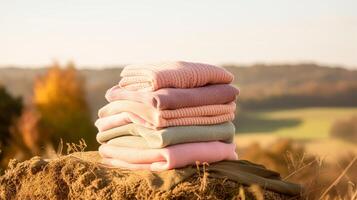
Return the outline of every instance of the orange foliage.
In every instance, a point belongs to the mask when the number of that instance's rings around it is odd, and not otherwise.
[[[86,139],[90,147],[96,146],[95,137],[95,129],[90,118],[90,111],[86,99],[86,94],[84,88],[84,81],[77,71],[72,63],[68,64],[66,68],[62,68],[55,62],[45,75],[36,79],[34,87],[34,91],[33,102],[41,116],[39,128],[41,132],[48,136],[54,146],[58,145],[61,138],[66,142],[77,142],[82,138]]]
[[[84,96],[84,92],[82,86],[84,81],[78,77],[77,72],[73,64],[69,64],[67,68],[61,69],[57,62],[49,70],[46,76],[38,78],[35,83],[34,90],[34,103],[39,106],[68,106],[72,108],[81,109],[87,109],[87,107]]]

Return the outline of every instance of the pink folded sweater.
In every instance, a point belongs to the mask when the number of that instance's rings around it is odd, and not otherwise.
[[[239,92],[239,90],[233,86],[228,84],[219,84],[215,85],[210,85],[202,87],[194,88],[180,89],[182,88],[163,88],[156,91],[132,91],[120,88],[120,86],[115,86],[108,90],[105,96],[108,101],[110,102],[118,100],[130,100],[140,102],[154,107],[161,110],[176,109],[186,107],[191,107],[207,105],[221,104],[225,104],[234,101]]]
[[[205,162],[210,163],[226,160],[237,160],[237,155],[235,152],[235,144],[228,144],[216,141],[214,142],[188,143],[175,145],[160,149],[141,149],[122,147],[105,144],[101,145],[99,149],[99,153],[103,158],[103,163],[113,167],[126,168],[134,170],[146,169],[154,171],[160,171],[184,167],[188,165],[193,165],[197,162],[201,163]]]
[[[144,126],[150,128],[154,129],[173,126],[198,125],[217,124],[233,120],[236,107],[236,103],[232,102],[227,104],[211,105],[182,108],[174,110],[159,110],[149,105],[133,101],[125,100],[118,100],[108,104],[99,110],[98,114],[99,118],[95,123],[96,127],[101,131],[103,131],[133,122]]]
[[[179,61],[180,62],[170,62],[154,64],[140,65],[130,65],[124,68],[120,75],[123,77],[119,83],[120,87],[132,90],[138,90],[142,89],[151,91],[155,91],[161,88],[191,88],[198,87],[210,84],[224,84],[231,83],[233,79],[233,75],[224,69],[211,65],[199,63],[195,63]]]

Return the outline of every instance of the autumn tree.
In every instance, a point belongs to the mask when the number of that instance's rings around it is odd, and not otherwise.
[[[54,63],[45,75],[39,78],[35,81],[33,102],[41,117],[39,123],[39,130],[46,135],[55,147],[62,138],[65,142],[77,142],[82,138],[86,140],[89,148],[93,148],[96,144],[95,139],[95,133],[96,131],[90,118],[90,111],[86,99],[86,94],[84,88],[84,81],[75,68],[73,64],[68,64],[65,68],[61,68],[57,63]]]
[[[25,107],[20,117],[16,120],[16,124],[12,132],[13,136],[13,141],[16,146],[18,151],[22,153],[24,158],[29,158],[35,155],[41,155],[43,148],[46,144],[48,140],[42,135],[40,133],[38,129],[40,117],[39,113],[30,105]]]
[[[15,98],[10,95],[5,89],[4,87],[0,86],[0,163],[4,164],[3,161],[4,156],[7,150],[12,138],[11,137],[11,127],[12,127],[14,123],[16,118],[21,114],[22,106],[22,99],[20,98]]]

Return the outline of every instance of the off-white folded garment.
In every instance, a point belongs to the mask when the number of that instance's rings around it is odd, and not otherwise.
[[[143,125],[143,126],[154,129],[173,126],[198,125],[217,124],[233,120],[236,107],[236,103],[232,102],[227,104],[209,105],[194,107],[190,107],[173,110],[159,110],[149,105],[138,102],[123,100],[118,100],[108,104],[99,110],[98,115],[100,117],[95,123],[96,127],[101,131],[107,130],[119,126],[127,124],[131,122]]]
[[[227,143],[232,143],[234,138],[235,132],[235,128],[233,122],[227,122],[222,124],[199,126],[182,126],[170,127],[158,130],[150,129],[134,123],[129,124],[104,131],[97,134],[97,141],[102,144],[105,143],[118,146],[138,148],[161,148],[172,145],[177,144],[193,142],[197,142],[220,141]]]
[[[154,171],[160,171],[183,167],[189,165],[194,165],[198,162],[201,163],[205,162],[210,163],[225,160],[237,160],[237,155],[235,152],[235,144],[229,144],[215,141],[213,142],[187,143],[183,144],[179,144],[159,149],[142,149],[122,147],[106,144],[101,145],[99,148],[99,152],[103,159],[104,164],[114,167],[126,168],[134,170],[147,169]]]

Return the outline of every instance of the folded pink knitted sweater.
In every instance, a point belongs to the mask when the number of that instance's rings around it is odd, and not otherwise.
[[[130,65],[124,68],[120,75],[123,77],[119,83],[120,87],[132,90],[138,90],[142,89],[151,91],[155,91],[161,88],[191,88],[198,87],[210,84],[224,84],[231,83],[233,79],[233,75],[224,69],[211,65],[199,63],[195,63],[179,61],[180,62],[170,62],[145,65]]]
[[[133,122],[134,123],[140,124],[146,127],[154,129],[173,126],[193,125],[216,124],[234,120],[234,113],[237,105],[233,102],[227,104],[211,105],[181,108],[174,110],[159,110],[149,105],[133,101],[125,100],[118,100],[108,104],[99,110],[98,115],[100,117],[95,123],[96,127],[101,131],[104,131],[119,126]]]
[[[216,142],[187,143],[175,145],[160,149],[141,149],[122,147],[105,144],[101,145],[99,149],[99,153],[103,158],[103,163],[113,167],[126,168],[134,170],[146,169],[154,171],[160,171],[184,167],[188,165],[195,165],[197,160],[200,164],[204,162],[210,163],[225,160],[237,160],[237,155],[235,152],[235,144],[228,144],[214,141]]]
[[[156,91],[132,91],[121,88],[117,85],[108,90],[105,96],[108,101],[111,102],[117,100],[130,100],[140,102],[154,107],[161,110],[174,109],[186,107],[191,107],[207,105],[221,104],[225,104],[234,101],[239,92],[239,90],[233,86],[228,84],[219,84],[215,85],[208,85],[203,87],[182,89],[180,88],[163,88]]]

